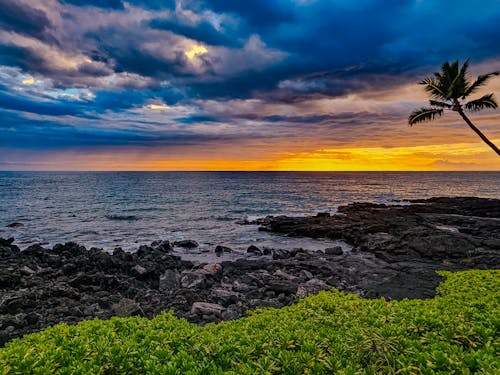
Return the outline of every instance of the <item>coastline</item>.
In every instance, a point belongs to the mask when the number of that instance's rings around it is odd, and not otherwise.
[[[339,208],[339,215],[318,214],[314,217],[270,217],[257,220],[262,230],[294,236],[324,237],[344,241],[354,248],[347,254],[337,247],[317,251],[249,248],[250,256],[239,260],[200,264],[184,260],[172,254],[173,244],[168,241],[157,241],[148,246],[142,246],[133,254],[116,249],[112,255],[98,248],[86,249],[74,242],[48,249],[35,245],[20,252],[13,239],[0,239],[0,289],[2,296],[0,304],[1,330],[0,344],[60,322],[72,323],[93,318],[105,319],[115,316],[143,315],[150,318],[166,310],[173,310],[175,314],[196,323],[204,323],[235,319],[258,307],[280,307],[292,304],[302,297],[333,288],[371,298],[401,299],[406,298],[432,298],[441,279],[436,270],[494,269],[500,265],[500,199],[466,198],[437,198],[413,201],[413,205],[390,206],[364,203],[355,203]],[[219,248],[220,254],[231,249]]]

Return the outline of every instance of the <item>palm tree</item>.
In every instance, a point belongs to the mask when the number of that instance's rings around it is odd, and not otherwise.
[[[494,76],[499,75],[499,70],[488,74],[478,76],[474,83],[469,79],[468,74],[469,61],[468,60],[460,67],[458,60],[452,63],[446,62],[442,65],[441,72],[436,72],[433,77],[427,78],[420,82],[431,96],[430,107],[426,107],[415,110],[409,116],[408,120],[410,127],[421,122],[430,121],[443,115],[444,110],[451,110],[457,112],[475,133],[500,156],[500,151],[469,119],[463,111],[475,112],[489,108],[497,108],[498,106],[492,93],[484,95],[477,99],[466,102],[462,102],[468,97],[475,92]]]

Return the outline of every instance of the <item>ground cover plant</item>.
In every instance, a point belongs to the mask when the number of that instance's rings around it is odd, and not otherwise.
[[[437,297],[427,300],[386,301],[382,299],[371,300],[334,290],[306,298],[295,305],[279,309],[265,309],[252,312],[248,318],[200,327],[176,318],[170,313],[164,313],[151,320],[138,317],[85,321],[73,326],[62,324],[8,343],[0,352],[0,374],[79,374],[224,374],[353,374],[358,373],[377,374],[434,374],[500,373],[500,342],[498,332],[500,321],[500,270],[486,271],[473,270],[455,273],[444,272],[445,281],[440,285]]]

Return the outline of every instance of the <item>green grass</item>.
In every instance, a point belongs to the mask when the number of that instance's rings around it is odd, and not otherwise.
[[[151,320],[140,317],[85,321],[75,326],[60,324],[45,330],[8,343],[0,352],[0,374],[20,373],[25,374],[121,374],[332,374],[378,373],[387,374],[466,374],[471,373],[500,374],[500,345],[498,331],[500,320],[499,298],[500,270],[443,273],[447,280],[439,287],[439,295],[432,300],[408,300],[388,302],[382,299],[370,300],[337,291],[325,292],[309,297],[290,307],[255,311],[248,318],[200,327],[176,318],[170,313],[164,313]]]

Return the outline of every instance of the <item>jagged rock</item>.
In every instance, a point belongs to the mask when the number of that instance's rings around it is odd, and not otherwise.
[[[159,290],[162,291],[171,291],[176,289],[179,288],[180,284],[180,275],[178,271],[174,270],[168,269],[160,276],[159,283]]]
[[[148,273],[148,270],[142,266],[140,265],[136,265],[132,268],[132,272],[138,276],[143,276]]]
[[[184,288],[193,289],[204,288],[206,284],[206,278],[205,273],[199,271],[196,271],[192,272],[183,272],[181,275],[180,282],[182,287]]]

